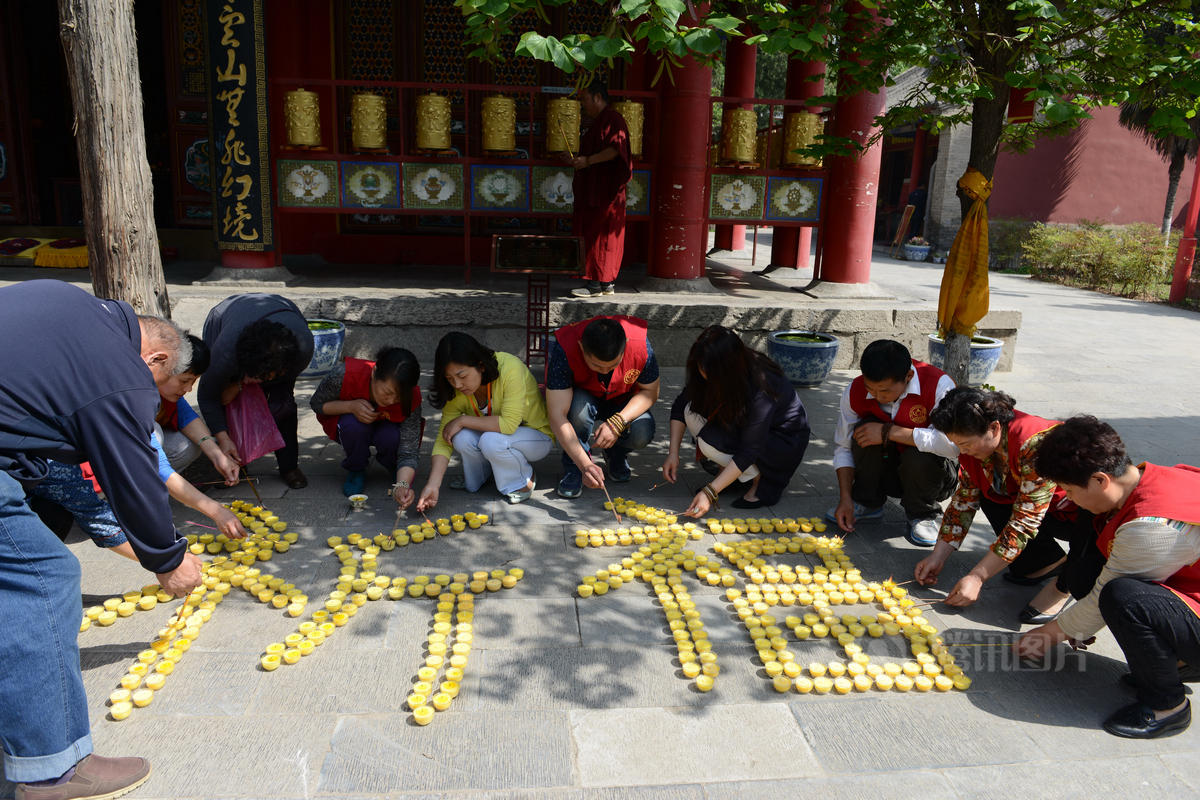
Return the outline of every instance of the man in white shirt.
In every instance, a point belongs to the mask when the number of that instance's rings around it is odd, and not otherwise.
[[[947,392],[956,385],[941,369],[913,360],[906,346],[892,340],[878,340],[866,346],[860,359],[861,375],[854,379],[843,394],[835,437],[834,465],[839,483],[839,504],[825,515],[847,532],[854,530],[856,523],[880,519],[888,496],[899,498],[909,524],[905,537],[915,545],[929,547],[937,542],[942,503],[956,487],[958,449],[939,431],[929,426],[928,415]]]

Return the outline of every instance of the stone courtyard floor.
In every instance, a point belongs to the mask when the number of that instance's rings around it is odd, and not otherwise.
[[[235,589],[218,607],[153,703],[120,722],[109,719],[106,699],[179,602],[82,632],[80,645],[97,752],[148,756],[155,770],[135,798],[558,798],[997,797],[1192,796],[1200,792],[1200,724],[1179,736],[1148,742],[1120,740],[1098,729],[1106,715],[1133,698],[1116,684],[1125,662],[1107,631],[1087,653],[1060,654],[1045,668],[1018,665],[1004,646],[951,648],[973,683],[964,693],[777,694],[724,590],[685,577],[721,666],[714,690],[703,694],[682,673],[664,613],[649,586],[639,581],[587,600],[575,596],[580,579],[627,555],[636,547],[576,548],[574,530],[615,526],[598,491],[569,502],[556,497],[557,453],[537,465],[539,485],[531,502],[508,507],[486,488],[476,496],[444,488],[434,518],[471,511],[490,515],[486,526],[381,553],[377,572],[391,577],[523,568],[518,585],[477,598],[473,644],[458,698],[423,728],[406,706],[434,619],[434,600],[372,601],[310,655],[270,673],[258,667],[265,647],[293,632],[335,585],[340,565],[325,539],[391,531],[394,513],[382,469],[369,473],[367,510],[354,513],[341,494],[340,448],[324,438],[306,404],[316,382],[300,384],[302,464],[311,481],[306,490],[287,490],[267,459],[252,466],[266,506],[300,536],[292,548],[259,566],[308,592],[311,605],[298,620]],[[991,379],[1029,412],[1056,418],[1087,411],[1111,422],[1124,437],[1135,461],[1199,463],[1200,318],[1193,313],[994,274],[991,303],[1023,312],[1015,368]],[[832,433],[839,395],[855,373],[838,370],[820,388],[800,390],[815,432],[804,463],[780,505],[761,511],[763,517],[819,517],[833,504]],[[923,613],[949,643],[983,643],[1010,639],[1018,629],[1015,616],[1034,591],[994,579],[976,605],[958,614],[932,604]],[[669,407],[683,370],[667,368],[656,413],[661,433],[651,447],[633,455],[634,478],[612,494],[677,512],[707,478],[693,463],[683,468],[680,485],[657,487]],[[902,511],[892,502],[882,523],[864,524],[843,545],[865,581],[907,580],[924,551],[904,542]],[[153,581],[144,571],[75,535],[69,544],[82,563],[85,607]],[[940,267],[877,259],[872,278],[919,303],[936,304]],[[992,538],[981,514],[963,551],[950,561],[937,591],[915,589],[914,596],[935,600],[972,566]],[[800,663],[844,659],[828,638],[789,644]],[[875,663],[904,657],[903,640],[862,638]],[[745,538],[705,533],[687,546],[715,560],[714,544]],[[175,519],[185,533],[206,532],[185,523],[206,519],[177,506]],[[211,492],[222,500],[254,500],[245,485]],[[787,554],[779,563],[814,565],[814,556]],[[436,431],[436,414],[426,430],[425,456]],[[187,297],[187,285],[171,285],[172,298]],[[11,797],[12,785],[0,782],[0,797]]]

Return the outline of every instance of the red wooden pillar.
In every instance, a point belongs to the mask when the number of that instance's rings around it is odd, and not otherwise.
[[[725,66],[726,70],[723,94],[726,96],[755,97],[756,55],[756,45],[745,45],[743,39],[731,39],[727,42]],[[739,251],[744,249],[746,225],[737,224],[720,224],[716,226],[714,247],[719,250]],[[752,108],[751,103],[725,103],[723,109]],[[766,158],[761,153],[759,158]]]
[[[864,149],[849,157],[831,157],[823,252],[822,280],[840,283],[869,283],[882,144],[879,140],[869,147],[865,146],[874,131],[874,119],[883,110],[885,95],[882,89],[878,92],[858,92],[841,96],[834,106],[833,135],[853,140]],[[849,3],[850,20],[844,32],[846,45],[853,53],[854,43],[869,35],[878,24],[877,12],[868,12],[857,3]]]
[[[681,66],[673,71],[673,81],[661,79],[661,110],[657,165],[654,175],[655,212],[648,272],[651,277],[669,279],[698,279],[704,277],[707,236],[706,223],[706,162],[710,127],[711,69],[685,57]]]
[[[812,227],[775,227],[773,233],[771,266],[803,269],[808,267],[812,241]],[[812,98],[824,94],[825,62],[791,60],[788,66],[786,89],[786,99],[791,100]],[[800,109],[788,106],[783,113],[792,113]]]

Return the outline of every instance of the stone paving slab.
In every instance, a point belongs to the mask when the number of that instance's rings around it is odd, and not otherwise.
[[[968,767],[945,770],[942,774],[959,797],[980,800],[1010,800],[1015,797],[1061,798],[1081,800],[1099,797],[1181,797],[1193,794],[1195,789],[1162,767],[1162,761],[1150,755],[1106,759],[1056,760],[1008,765]]]
[[[829,798],[846,797],[864,800],[875,798],[890,800],[897,797],[919,797],[923,800],[955,800],[960,797],[943,773],[932,771],[896,771],[892,772],[807,777],[799,780],[756,780],[725,783],[712,783],[704,785],[705,797],[711,800],[727,800],[732,797],[741,800],[777,800],[788,797],[807,798]]]
[[[939,695],[908,692],[905,696],[892,697],[878,693],[827,698],[803,697],[789,703],[809,744],[823,767],[832,772],[845,773],[951,767],[962,764],[1006,764],[1038,759],[1042,753],[1022,725],[990,716],[971,713],[974,707],[968,695],[957,693]],[[829,714],[828,702],[839,702],[838,713]]]
[[[341,717],[320,770],[319,791],[330,793],[361,791],[365,786],[380,794],[405,790],[494,789],[569,785],[572,781],[572,750],[569,735],[569,720],[566,712],[513,710],[502,712],[450,713],[435,721],[437,736],[432,736],[401,714]]]
[[[748,705],[713,705],[697,708],[659,708],[577,711],[570,713],[572,734],[576,745],[580,782],[586,786],[644,784],[674,781],[684,783],[757,778],[808,777],[822,772],[816,758],[784,703],[773,702]]]

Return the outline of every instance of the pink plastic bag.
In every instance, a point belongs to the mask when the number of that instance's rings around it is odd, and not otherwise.
[[[236,397],[226,408],[227,421],[230,435],[243,464],[248,464],[266,454],[284,447],[284,441],[272,416],[264,392],[259,384],[250,384],[243,387]]]

